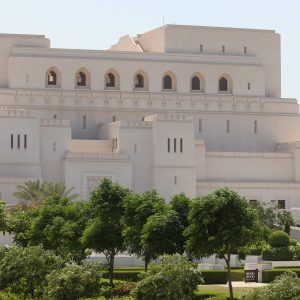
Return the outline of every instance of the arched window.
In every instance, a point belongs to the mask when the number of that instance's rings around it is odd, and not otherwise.
[[[220,78],[219,83],[219,91],[228,91],[228,81],[225,77],[221,77],[223,78]]]
[[[144,79],[143,75],[139,74],[137,74],[135,78],[135,88],[144,88]]]
[[[47,85],[52,86],[56,86],[57,84],[57,77],[56,73],[52,70],[48,72],[47,75]]]
[[[115,87],[116,85],[115,78],[114,74],[110,73],[108,73],[105,78],[106,82],[106,87]]]
[[[170,75],[166,75],[163,79],[163,88],[166,89],[172,89],[173,87],[172,81],[172,77]]]
[[[87,78],[85,73],[81,71],[77,73],[76,76],[76,86],[79,87],[86,87],[87,85]]]
[[[192,77],[191,88],[193,90],[198,90],[202,89],[200,87],[200,78],[198,76],[194,76]]]

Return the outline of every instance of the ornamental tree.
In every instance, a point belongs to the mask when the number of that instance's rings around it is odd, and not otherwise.
[[[113,183],[110,179],[104,178],[100,184],[92,193],[89,204],[90,210],[90,220],[82,235],[81,242],[87,247],[99,252],[103,252],[107,260],[109,267],[109,275],[110,283],[113,283],[113,272],[115,255],[124,250],[125,250],[124,241],[122,234],[123,228],[124,228],[121,222],[124,210],[123,206],[123,202],[130,192],[130,191],[117,183]]]
[[[192,204],[191,211],[189,215],[190,225],[185,232],[188,239],[187,244],[187,250],[191,252],[197,257],[202,257],[216,254],[225,260],[227,267],[229,287],[230,299],[233,300],[233,293],[231,275],[230,262],[231,254],[244,247],[254,243],[262,238],[261,227],[256,211],[249,205],[245,198],[243,198],[237,193],[227,188],[222,188],[195,200]]]
[[[142,194],[129,194],[124,201],[123,205],[124,209],[124,214],[122,220],[123,226],[124,224],[123,234],[126,247],[131,254],[135,254],[139,257],[142,257],[145,263],[145,270],[147,270],[147,267],[151,259],[151,256],[149,252],[142,243],[141,235],[144,227],[149,217],[157,213],[164,211],[166,207],[164,199],[158,195],[158,193],[154,190],[148,191]]]

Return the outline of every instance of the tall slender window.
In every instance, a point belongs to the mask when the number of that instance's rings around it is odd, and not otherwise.
[[[228,91],[228,82],[226,78],[224,77],[222,77],[219,81],[219,91]]]
[[[230,120],[227,120],[226,125],[226,129],[227,133],[230,133]]]
[[[83,129],[86,129],[86,121],[87,119],[85,114],[83,117]]]
[[[204,45],[200,44],[200,52],[203,52],[203,46]]]
[[[198,122],[198,131],[201,132],[202,132],[202,119],[199,119]]]
[[[24,137],[24,149],[27,149],[27,134],[25,134]]]
[[[257,127],[258,123],[257,125],[257,120],[255,120],[254,123],[254,133],[256,134],[258,130],[258,125]]]
[[[177,185],[177,176],[174,176],[174,184]]]
[[[13,139],[13,134],[11,134],[11,149],[13,149],[14,145],[13,144],[14,140]]]
[[[18,134],[17,139],[17,146],[19,150],[20,148],[20,134]]]
[[[176,138],[174,138],[174,151],[176,154],[176,150],[177,142]]]
[[[134,153],[137,153],[137,144],[134,144]]]
[[[52,147],[53,152],[57,151],[56,150],[56,142],[54,141],[53,140]]]
[[[167,143],[168,154],[169,152],[170,154],[170,138],[168,138]]]
[[[194,90],[200,90],[200,80],[198,76],[194,76],[192,79],[191,85],[191,89]]]
[[[137,74],[139,75],[136,75],[135,80],[135,88],[144,88],[144,78],[141,74]]]
[[[244,50],[244,54],[247,54],[247,47],[245,45]]]
[[[86,78],[86,74],[84,72],[80,72],[76,74],[76,86],[83,87],[85,87],[87,82]]]
[[[223,45],[222,48],[222,52],[225,53],[225,45]]]
[[[180,151],[182,154],[183,150],[183,140],[184,139],[180,138]]]
[[[106,79],[106,87],[113,87],[117,86],[115,84],[115,78],[114,74],[110,73],[109,72],[106,76],[105,81]]]
[[[248,82],[248,90],[252,89],[251,88],[251,84],[252,83]]]

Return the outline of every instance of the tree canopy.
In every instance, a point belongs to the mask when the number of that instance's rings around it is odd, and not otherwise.
[[[186,231],[187,239],[187,249],[193,253],[197,257],[201,257],[216,254],[221,258],[225,259],[227,265],[230,296],[233,300],[233,294],[231,281],[230,262],[230,256],[240,248],[249,245],[262,238],[261,227],[256,211],[247,203],[246,199],[242,198],[239,194],[227,188],[223,188],[206,195],[196,200],[192,204],[191,211],[189,216],[190,224]]]

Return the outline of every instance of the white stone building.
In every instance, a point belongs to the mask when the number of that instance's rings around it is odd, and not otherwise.
[[[139,193],[154,188],[168,200],[173,194],[183,192],[192,197],[204,194],[222,186],[227,186],[238,191],[250,200],[278,201],[285,208],[300,207],[300,127],[299,108],[296,99],[281,99],[280,35],[271,30],[240,29],[172,25],[167,25],[134,37],[128,36],[121,37],[118,43],[106,51],[58,49],[51,48],[49,39],[39,35],[0,34],[0,196],[10,204],[18,202],[11,196],[17,185],[29,180],[40,178],[45,181],[65,181],[68,186],[72,186],[86,199],[101,177],[107,176]]]

